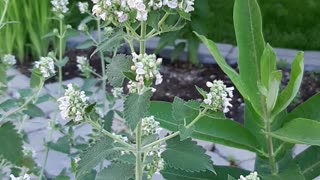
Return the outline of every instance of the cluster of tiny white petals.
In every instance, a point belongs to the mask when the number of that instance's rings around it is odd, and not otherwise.
[[[194,4],[194,0],[91,0],[94,4],[92,11],[94,15],[104,20],[110,17],[110,21],[115,20],[120,23],[123,23],[131,19],[130,18],[129,14],[136,13],[135,19],[142,22],[147,21],[149,12],[152,10],[157,10],[163,7],[168,7],[171,9],[178,9],[187,13],[188,13],[194,10],[193,6]]]
[[[122,98],[123,96],[123,92],[124,92],[122,87],[118,88],[113,88],[111,91],[112,95],[116,98]]]
[[[54,64],[54,60],[50,57],[41,57],[40,60],[35,62],[35,68],[37,68],[41,73],[44,78],[47,78],[55,74]]]
[[[84,91],[82,91],[76,90],[72,84],[68,84],[64,96],[60,98],[57,100],[60,104],[59,103],[59,108],[61,115],[61,117],[65,120],[73,120],[76,122],[78,122],[84,119],[85,111],[86,107],[88,106],[87,102],[89,98],[86,96]]]
[[[63,14],[67,13],[69,9],[68,10],[67,4],[68,6],[69,2],[68,0],[53,0],[51,1],[52,7],[53,5],[52,11],[58,13]]]
[[[247,176],[245,177],[241,175],[239,179],[237,180],[260,180],[259,176],[258,178],[258,173],[256,172],[252,172],[254,173],[251,173]]]
[[[229,112],[229,107],[232,107],[232,104],[229,102],[232,100],[234,87],[226,87],[226,85],[222,82],[224,81],[216,80],[212,82],[207,82],[206,85],[210,88],[210,92],[206,94],[206,96],[204,100],[204,103],[210,107],[213,111],[219,111],[223,110],[224,114],[225,113]]]
[[[86,75],[90,74],[90,70],[91,68],[88,60],[87,57],[82,56],[78,56],[76,57],[77,65],[78,69],[85,75]]]
[[[36,151],[30,148],[28,148],[24,146],[23,148],[23,152],[25,156],[33,157],[33,159],[36,155]]]
[[[129,92],[136,92],[137,89],[145,87],[144,86],[144,84],[145,80],[150,81],[148,80],[152,80],[156,79],[155,84],[156,85],[162,84],[163,78],[159,71],[160,66],[162,62],[162,59],[160,58],[157,59],[155,54],[149,55],[146,54],[142,55],[138,55],[134,53],[133,54],[133,61],[134,65],[131,68],[131,70],[135,71],[136,75],[135,82],[130,81],[128,85]]]
[[[84,23],[80,23],[78,26],[78,30],[84,32],[86,32],[88,30],[88,26]]]
[[[153,147],[157,149],[155,150],[149,151],[147,154],[148,157],[152,157],[152,161],[148,164],[146,164],[145,169],[147,172],[148,179],[151,179],[153,174],[158,173],[162,170],[163,170],[164,166],[164,161],[161,156],[161,153],[164,151],[165,147],[165,146],[160,147],[160,146],[158,147]]]
[[[82,14],[86,13],[88,10],[89,5],[88,4],[87,2],[80,2],[77,4],[80,12]]]
[[[10,54],[6,54],[6,56],[5,54],[2,60],[2,63],[6,65],[11,66],[16,64],[16,60],[15,56],[14,56]]]
[[[10,176],[11,180],[30,180],[30,178],[31,180],[30,175],[26,174],[22,176],[18,177],[15,177],[12,173]]]
[[[159,134],[159,132],[163,129],[159,127],[160,122],[155,121],[154,116],[149,116],[151,117],[146,117],[142,119],[142,124],[141,122],[142,130],[142,134],[148,136],[148,135]]]

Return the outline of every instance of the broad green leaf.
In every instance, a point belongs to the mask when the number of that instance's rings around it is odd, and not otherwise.
[[[283,141],[295,144],[304,144],[311,145],[320,146],[320,122],[315,121],[313,120],[301,118],[297,118],[297,119],[292,120],[287,123],[281,128],[271,133],[270,134],[270,135]]]
[[[262,176],[262,179],[271,180],[306,180],[302,174],[298,166],[296,165],[292,165],[292,166],[284,171],[279,173],[280,174],[274,175]]]
[[[307,100],[307,101],[300,105],[291,112],[289,113],[285,119],[286,122],[296,118],[305,118],[314,120],[320,122],[320,117],[319,108],[315,108],[319,106],[320,102],[320,93],[319,93],[315,95]]]
[[[209,40],[205,37],[196,33],[196,34],[202,41],[207,47],[212,55],[224,73],[226,73],[236,87],[244,98],[247,99],[249,99],[247,92],[245,91],[245,87],[242,82],[239,76],[235,70],[229,66],[219,51],[216,45],[213,41]]]
[[[59,152],[66,154],[69,154],[70,152],[71,147],[70,144],[69,137],[67,136],[62,136],[64,137],[59,138],[56,143],[50,142],[49,142],[47,146],[49,147],[49,149]]]
[[[199,109],[200,107],[200,105],[198,104],[194,104],[193,101],[186,102],[180,98],[177,97],[176,96],[172,105],[172,115],[176,122],[180,125],[180,124],[185,125],[190,122],[199,114],[199,110],[196,110],[189,107],[191,106],[197,106],[194,108]]]
[[[147,24],[150,26],[154,29],[157,30],[159,28],[158,25],[158,24],[160,20],[160,15],[159,11],[151,11],[148,13]]]
[[[240,74],[240,78],[245,86],[246,86],[248,91],[246,92],[254,106],[257,106],[260,96],[259,98],[258,90],[256,82],[260,81],[260,62],[263,52],[265,48],[265,44],[262,32],[261,12],[258,4],[256,0],[236,0],[234,7],[234,23],[236,35],[237,43],[239,50],[239,57],[238,63]]]
[[[31,117],[44,117],[45,115],[44,113],[40,108],[33,104],[29,104],[28,103],[27,108],[24,112],[26,114],[30,116]]]
[[[303,176],[304,176],[306,180],[311,179],[317,178],[320,174],[320,147],[314,146],[312,146],[310,147],[301,153],[294,159],[297,164],[300,168]]]
[[[276,71],[276,68],[277,58],[275,53],[271,46],[268,44],[267,44],[262,55],[261,60],[261,83],[266,87],[270,86],[269,85],[269,81],[272,72]]]
[[[196,172],[209,170],[214,172],[212,162],[209,156],[205,154],[205,150],[200,146],[197,145],[196,142],[189,139],[182,141],[181,142],[179,137],[176,137],[165,142],[167,143],[166,149],[161,155],[165,162],[171,167],[172,167],[190,172]]]
[[[17,102],[17,101],[13,99],[9,99],[5,101],[0,104],[0,109],[4,109],[2,110],[7,111],[10,110],[12,108],[16,107],[18,103]]]
[[[299,52],[296,57],[292,65],[291,72],[290,80],[287,86],[281,93],[278,98],[276,105],[272,113],[273,116],[275,116],[282,111],[286,109],[298,93],[302,81],[304,70],[304,54],[303,52]]]
[[[85,152],[83,152],[80,156],[81,160],[79,162],[77,169],[76,177],[79,177],[89,172],[93,169],[101,162],[105,160],[109,160],[113,158],[117,155],[117,151],[114,150],[113,144],[113,140],[108,138],[104,138],[99,141],[91,147]]]
[[[133,64],[133,63],[129,57],[124,55],[118,55],[113,58],[111,63],[107,65],[107,68],[106,68],[108,80],[112,86],[118,87],[122,86],[123,82],[125,78],[123,72],[127,72],[130,71],[131,67]]]
[[[228,180],[237,180],[235,178],[229,175],[228,176]]]
[[[231,120],[220,118],[222,117],[216,118],[212,116],[206,116],[201,119],[195,124],[195,128],[192,137],[198,139],[229,146],[233,147],[247,150],[255,152],[255,149],[257,149],[258,144],[255,137],[246,129],[239,124]],[[166,129],[174,132],[178,130],[178,124],[172,116],[171,114],[172,104],[167,102],[155,101],[151,103],[148,115],[153,115],[156,120],[160,122],[160,126]]]
[[[1,146],[0,151],[0,157],[4,158],[14,164],[18,166],[20,166],[22,162],[23,158],[23,154],[22,150],[23,142],[22,138],[17,132],[14,128],[13,124],[9,122],[6,123],[1,125],[0,128],[0,142]]]
[[[282,72],[280,71],[273,71],[275,72],[271,72],[269,82],[268,88],[268,92],[266,98],[266,104],[268,112],[271,112],[275,106],[277,100],[280,87],[282,78]]]
[[[126,97],[124,104],[124,116],[127,123],[131,130],[134,130],[141,119],[145,117],[147,113],[148,109],[150,105],[150,99],[152,95],[152,92],[149,90],[140,95],[138,94],[130,94],[130,95]]]
[[[174,180],[227,180],[228,176],[230,175],[234,177],[240,177],[240,175],[249,174],[250,172],[240,169],[230,167],[218,166],[214,166],[216,173],[206,170],[208,171],[202,172],[188,172],[183,170],[172,168],[168,166],[167,166],[160,172],[165,179]]]
[[[197,38],[192,36],[191,36],[187,39],[188,47],[188,58],[191,63],[197,65],[199,64],[198,51],[200,44]]]
[[[186,20],[191,21],[191,14],[189,13],[184,12],[186,11],[178,10],[178,14],[181,15],[179,16]]]
[[[39,104],[47,101],[54,100],[54,97],[50,96],[52,95],[46,94],[42,96],[41,96],[37,99],[36,104]]]
[[[30,87],[33,88],[39,88],[39,87],[41,83],[42,80],[43,82],[43,78],[41,74],[38,69],[33,69],[32,71],[30,83]]]
[[[103,169],[102,171],[97,174],[96,180],[128,180],[134,177],[135,167],[135,166],[131,164],[119,163],[113,163],[115,164],[111,164],[108,168]]]

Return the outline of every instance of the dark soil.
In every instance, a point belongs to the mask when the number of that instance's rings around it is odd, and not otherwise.
[[[168,60],[165,60],[161,68],[161,72],[164,80],[162,84],[156,87],[157,91],[151,99],[156,100],[167,101],[172,102],[175,96],[177,96],[185,100],[196,99],[200,99],[201,97],[194,86],[197,86],[207,90],[206,83],[207,81],[222,80],[229,86],[234,86],[230,80],[221,70],[218,66],[214,64],[197,66],[192,65],[188,63],[172,63]],[[68,50],[66,53],[70,60],[63,70],[63,78],[65,80],[80,76],[80,74],[76,66],[76,56],[87,56],[90,60],[90,63],[95,70],[99,73],[101,72],[101,67],[99,58],[95,54],[91,59],[90,54],[94,51],[72,50]],[[320,92],[320,72],[306,72],[304,76],[300,92],[290,107],[289,110],[303,102],[318,92]],[[232,102],[233,106],[227,116],[241,123],[243,122],[243,100],[238,92],[234,92],[234,97]],[[30,62],[19,66],[20,70],[25,74],[30,75],[29,69],[33,66]],[[287,83],[290,76],[290,71],[287,69],[283,69],[284,73],[283,84],[283,88]],[[49,82],[57,81],[52,78]],[[106,88],[110,90],[110,87]]]

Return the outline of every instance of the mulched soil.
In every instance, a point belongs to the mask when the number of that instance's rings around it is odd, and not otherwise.
[[[164,60],[163,66],[161,67],[161,71],[164,80],[162,84],[156,87],[157,91],[151,99],[156,100],[167,101],[172,102],[175,96],[177,96],[185,100],[196,99],[202,98],[195,88],[197,86],[207,90],[205,85],[207,81],[222,80],[229,86],[234,86],[230,80],[221,70],[218,66],[213,64],[209,65],[205,65],[195,66],[188,63],[172,63],[168,60]],[[289,110],[303,102],[318,92],[320,92],[320,72],[306,72],[302,84],[299,94],[289,108]],[[76,64],[76,57],[81,55],[89,57],[93,51],[74,50],[67,50],[66,55],[71,59],[64,69],[64,80],[65,80],[80,76]],[[238,92],[235,92],[232,102],[233,106],[227,116],[241,123],[243,122],[243,100]],[[101,67],[99,58],[95,55],[91,58],[90,63],[95,70],[99,73],[101,72]],[[19,69],[25,74],[30,75],[29,69],[33,66],[30,62],[19,66]],[[290,76],[290,71],[287,69],[283,69],[284,74],[283,83],[282,81],[283,88],[287,83]],[[50,79],[49,82],[53,82],[57,79]],[[106,88],[110,90],[110,87]]]

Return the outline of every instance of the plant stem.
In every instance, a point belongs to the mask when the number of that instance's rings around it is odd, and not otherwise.
[[[63,33],[63,19],[59,18],[60,26],[59,45],[59,57],[58,61],[62,61],[63,57],[63,42],[64,36],[62,35],[66,33]],[[55,110],[53,118],[50,121],[50,125],[52,126],[50,130],[47,142],[50,142],[52,139],[54,130],[54,126],[58,115],[58,105],[57,108]],[[40,174],[38,179],[41,180],[44,174],[44,170],[47,163],[49,152],[49,147],[47,146],[46,145],[45,156],[41,169]],[[60,65],[58,68],[58,82],[59,86],[58,93],[58,98],[61,97],[62,91],[62,72],[62,68]]]
[[[147,145],[142,148],[142,150],[143,152],[156,145],[166,141],[175,137],[178,135],[179,135],[179,131],[177,131],[172,134],[156,141]],[[189,124],[185,127],[187,128],[190,128],[191,127],[196,123],[204,116],[208,109],[206,107],[204,110],[199,112],[198,116]]]
[[[141,55],[145,54],[146,48],[146,36],[147,26],[146,22],[142,22],[141,25],[141,29],[140,44],[140,53]]]
[[[9,2],[8,0],[5,0],[5,4],[4,8],[0,21],[0,30],[2,26],[3,27],[2,25],[4,20],[4,18],[8,8]]]
[[[102,80],[101,89],[103,92],[103,112],[106,111],[106,108],[107,104],[106,106],[107,101],[106,94],[106,72],[105,68],[106,68],[103,52],[101,50],[100,52],[100,57],[102,73],[102,78],[103,76]],[[101,24],[100,19],[97,19],[97,23],[98,39],[98,44],[100,45],[102,41],[101,30]]]
[[[272,174],[277,174],[278,172],[278,166],[276,162],[274,152],[273,141],[271,135],[270,136],[271,130],[271,123],[269,118],[267,118],[265,122],[266,122],[265,126],[266,134],[266,141],[268,149],[269,161],[271,169]]]
[[[143,171],[142,152],[142,141],[141,143],[142,129],[141,122],[139,122],[138,126],[137,124],[136,135],[136,167],[135,180],[142,180]]]

